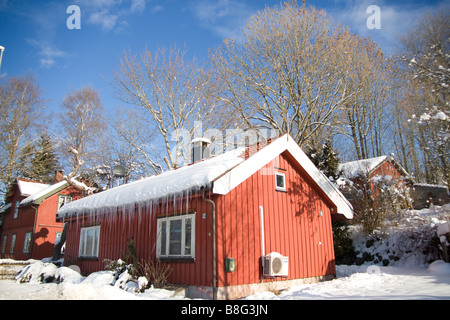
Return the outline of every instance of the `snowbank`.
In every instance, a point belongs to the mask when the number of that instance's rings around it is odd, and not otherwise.
[[[395,299],[450,299],[450,264],[440,261],[436,261],[427,268],[412,267],[406,268],[375,266],[337,266],[337,279],[318,283],[300,285],[281,292],[268,291],[246,297],[247,300],[259,299],[274,300],[341,299],[345,300],[352,299],[380,300]],[[77,284],[64,281],[60,283],[22,283],[6,280],[0,280],[0,299],[68,300],[137,300],[187,299],[181,296],[174,295],[174,291],[162,289],[149,288],[142,293],[129,292],[111,284],[112,272],[101,271],[93,274],[87,278],[81,278]]]
[[[441,259],[441,255],[438,244],[439,240],[437,232],[438,227],[450,220],[450,204],[442,206],[433,206],[429,209],[417,210],[410,210],[406,212],[400,221],[392,221],[387,223],[382,230],[376,230],[372,235],[368,236],[363,232],[361,226],[352,226],[349,228],[354,247],[357,254],[356,264],[363,265],[396,266],[400,267],[409,266],[418,266],[425,267],[433,261]]]
[[[450,263],[446,263],[446,262],[442,260],[438,260],[431,263],[428,268],[428,272],[435,274],[440,274],[449,276],[450,279]]]
[[[131,300],[140,299],[180,299],[184,298],[182,294],[170,290],[160,289],[156,289],[152,286],[148,289],[144,290],[148,283],[144,277],[140,277],[137,281],[133,281],[131,276],[127,271],[123,272],[118,276],[116,272],[110,270],[95,272],[86,277],[81,276],[76,266],[62,267],[57,267],[49,262],[36,261],[24,267],[17,275],[13,284],[5,280],[0,282],[0,299],[15,299],[2,291],[9,287],[14,287],[13,291],[20,292],[20,288],[24,290],[23,295],[19,293],[17,299],[67,299],[74,300],[97,299]],[[39,292],[36,297],[29,297],[33,294]],[[32,286],[32,293],[26,291]],[[46,291],[45,295],[42,295],[42,291]],[[17,284],[21,286],[16,288]]]
[[[450,219],[450,205],[409,212],[403,221],[389,227],[384,235],[379,234],[380,240],[361,237],[359,248],[363,248],[372,254],[374,258],[372,261],[366,261],[361,265],[337,265],[337,279],[319,283],[296,286],[281,292],[268,291],[249,296],[245,299],[285,300],[310,299],[431,299],[450,299],[450,264],[440,260],[436,260],[429,264],[425,262],[428,256],[423,254],[420,250],[424,238],[423,226],[427,226],[436,233],[437,226]],[[119,278],[114,271],[102,271],[93,273],[83,278],[76,270],[76,266],[58,268],[50,263],[39,261],[31,261],[32,263],[24,267],[14,281],[0,279],[0,299],[63,299],[78,300],[82,299],[123,300],[187,299],[171,290],[149,288],[142,292],[139,290],[148,285],[143,278],[132,282],[127,272],[123,272]],[[397,260],[390,260],[389,266],[383,266],[383,260],[377,256],[385,257],[385,254],[394,254],[394,249],[402,247],[404,255]],[[372,240],[367,248],[367,240]],[[407,237],[408,233],[415,237]],[[9,259],[7,263],[14,263]]]

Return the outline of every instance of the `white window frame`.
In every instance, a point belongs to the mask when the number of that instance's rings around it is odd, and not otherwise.
[[[156,254],[157,258],[191,259],[195,259],[195,213],[190,213],[188,214],[180,215],[161,218],[158,218],[157,223],[157,252]],[[179,221],[177,220],[181,220],[181,243],[180,245],[181,249],[179,254],[170,252],[171,237],[170,228],[171,222]],[[187,246],[186,245],[186,232],[185,228],[187,219],[191,221],[190,248],[190,253],[186,253]],[[165,248],[161,248],[163,243],[165,243]],[[162,236],[165,236],[165,241],[163,242]],[[165,230],[163,230],[163,226],[165,226]]]
[[[287,191],[286,186],[286,177],[284,173],[279,172],[275,172],[275,182],[276,190],[279,191]],[[283,179],[283,186],[279,186],[278,183],[278,177],[282,177]]]
[[[30,231],[25,233],[24,241],[23,252],[21,252],[27,254],[30,253],[32,237],[32,232]]]
[[[62,234],[62,231],[56,231],[55,234],[55,245],[61,241],[60,239]],[[66,243],[65,241],[62,247],[61,246],[60,253],[63,254],[64,254],[66,245]]]
[[[81,228],[80,232],[79,253],[79,258],[98,258],[99,249],[100,231],[100,225],[96,225],[98,226],[94,226]],[[92,242],[88,248],[88,240],[89,242],[88,234],[93,232],[93,237]],[[90,252],[87,252],[89,247],[90,247]]]
[[[59,194],[58,197],[58,210],[63,206],[73,201],[73,197],[70,195],[63,194]]]

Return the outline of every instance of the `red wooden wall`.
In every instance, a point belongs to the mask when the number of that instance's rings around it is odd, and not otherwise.
[[[173,197],[154,206],[138,208],[132,212],[124,212],[109,213],[97,219],[87,215],[74,220],[68,225],[64,265],[77,264],[83,273],[89,273],[105,269],[105,259],[117,259],[122,258],[128,253],[126,245],[131,238],[135,239],[138,259],[155,259],[156,253],[157,217],[168,216],[190,212],[195,212],[195,261],[169,263],[172,270],[168,278],[168,283],[178,283],[190,285],[212,286],[212,249],[211,232],[212,228],[211,213],[211,205],[203,200],[200,192],[190,196],[191,200],[176,201],[181,207],[174,204]],[[81,227],[100,225],[100,242],[98,259],[78,259],[80,231]],[[206,213],[206,219],[203,219],[203,213]]]
[[[72,186],[68,186],[68,187],[54,194],[46,199],[39,205],[34,234],[34,240],[32,256],[35,259],[41,259],[47,257],[51,257],[53,253],[53,249],[57,232],[60,233],[63,229],[63,223],[56,221],[56,217],[58,202],[58,198],[60,194],[68,195],[72,195],[74,200],[81,198],[81,192]]]
[[[1,255],[4,258],[12,258],[18,260],[26,260],[31,258],[31,253],[23,253],[24,240],[26,232],[32,232],[35,218],[35,210],[33,207],[29,206],[25,208],[20,208],[18,214],[17,219],[14,219],[14,213],[17,201],[21,201],[26,197],[20,196],[17,184],[13,186],[11,198],[7,199],[11,202],[11,207],[8,213],[4,216],[3,224],[1,228],[1,246],[3,246],[4,237],[6,234],[7,238],[5,248],[5,253]],[[16,234],[16,239],[14,247],[14,253],[10,253],[11,242],[13,234]]]
[[[59,194],[72,194],[76,200],[81,197],[81,193],[75,188],[70,186],[47,198],[39,205],[29,205],[19,208],[17,219],[13,219],[16,201],[22,201],[25,197],[19,195],[17,183],[13,188],[11,196],[9,200],[12,204],[9,213],[5,215],[1,230],[0,247],[6,234],[7,238],[5,252],[2,256],[19,260],[36,259],[40,259],[52,256],[56,233],[62,231],[63,227],[62,223],[56,221],[56,217]],[[32,231],[32,243],[29,253],[23,253],[25,234]],[[16,239],[14,247],[14,254],[10,253],[12,234],[16,234]]]
[[[218,198],[218,275],[219,287],[240,284],[256,283],[260,281],[261,259],[261,239],[259,206],[263,206],[264,216],[264,231],[265,255],[274,251],[289,257],[289,279],[294,279],[335,274],[334,253],[331,225],[330,205],[313,186],[289,160],[289,155],[283,153],[277,161],[268,164],[264,169],[260,170],[224,197]],[[267,175],[272,170],[284,173],[286,177],[287,192],[275,191],[275,179],[273,174]],[[235,259],[235,272],[225,272],[224,262],[226,257]],[[273,168],[274,163],[283,170]]]
[[[286,153],[279,156],[278,161],[272,162],[224,196],[216,195],[212,197],[216,204],[217,281],[218,287],[242,284],[259,283],[261,273],[261,239],[259,205],[264,207],[265,254],[275,251],[289,257],[289,279],[293,279],[335,274],[334,253],[331,226],[331,205],[320,190],[306,178],[299,168],[291,163],[290,155]],[[71,221],[68,227],[65,258],[65,265],[77,264],[85,274],[105,269],[105,259],[121,259],[127,251],[126,244],[133,236],[135,240],[139,259],[154,259],[156,254],[156,217],[187,212],[196,212],[195,223],[195,262],[171,262],[172,272],[167,280],[172,283],[202,286],[212,286],[212,237],[211,204],[204,201],[199,193],[194,193],[188,203],[188,208],[184,207],[187,201],[182,201],[181,207],[174,207],[174,201],[170,199],[155,207],[134,210],[130,213],[108,213],[99,219],[87,215]],[[82,260],[78,258],[79,239],[81,227],[101,225],[99,253],[98,260]],[[275,177],[272,170],[274,164],[284,170],[276,169],[286,175],[287,192],[275,191]],[[234,272],[226,272],[224,263],[226,257],[235,258],[236,268]],[[202,217],[206,212],[206,220]]]

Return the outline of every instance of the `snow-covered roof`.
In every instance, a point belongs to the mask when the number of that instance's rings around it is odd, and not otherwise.
[[[68,183],[64,180],[62,181],[52,185],[47,185],[47,187],[42,189],[39,191],[32,194],[20,202],[20,206],[25,206],[35,202],[44,197],[46,198],[47,197],[64,188],[68,186]]]
[[[147,202],[153,200],[157,200],[170,195],[179,194],[189,190],[199,190],[203,187],[209,187],[212,182],[237,165],[245,160],[241,155],[245,148],[239,148],[194,164],[188,165],[153,176],[116,187],[78,200],[65,205],[58,212],[58,217],[68,216],[79,213],[93,212],[99,209],[122,207]]]
[[[10,203],[6,204],[4,206],[0,207],[0,214],[5,212],[9,209],[10,209],[12,204]]]
[[[17,182],[19,189],[20,194],[24,196],[29,196],[39,192],[49,187],[51,185],[27,180],[17,179]]]
[[[356,177],[364,173],[370,172],[376,168],[388,158],[387,156],[382,156],[368,159],[352,161],[340,164],[338,170],[341,171],[346,178],[351,179]]]
[[[239,148],[208,159],[154,176],[104,191],[67,204],[58,211],[58,217],[62,218],[83,213],[92,213],[110,208],[133,206],[177,194],[182,194],[187,191],[197,191],[204,187],[212,188],[212,192],[216,194],[225,194],[284,152],[288,151],[298,163],[336,206],[339,213],[344,215],[348,218],[352,218],[353,214],[352,206],[339,191],[314,165],[289,135],[284,135],[259,150],[245,159],[245,148]]]
[[[387,161],[393,164],[400,174],[401,173],[404,177],[409,177],[408,173],[396,159],[392,156],[387,156],[382,156],[361,160],[352,161],[340,164],[338,170],[342,172],[342,178],[347,179],[352,179],[362,175],[365,173],[370,173],[377,169],[381,164]]]

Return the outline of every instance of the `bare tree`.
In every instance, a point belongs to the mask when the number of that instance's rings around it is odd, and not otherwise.
[[[219,85],[210,70],[193,59],[185,62],[185,53],[175,47],[167,49],[158,48],[154,54],[146,50],[138,57],[126,52],[121,60],[120,68],[113,74],[114,78],[113,85],[118,98],[129,105],[134,106],[146,111],[146,116],[141,120],[146,122],[148,126],[141,129],[149,134],[148,141],[162,149],[163,160],[167,169],[177,168],[182,162],[190,158],[190,152],[187,147],[194,135],[198,133],[201,127],[214,127],[229,118],[226,114],[226,110],[219,108],[218,103],[214,98]],[[143,154],[145,153],[141,141],[143,137],[135,134],[134,129],[123,122],[119,124],[120,131],[137,150]],[[146,155],[149,164],[156,169],[162,168],[163,164],[157,162],[157,156]]]
[[[450,152],[448,140],[450,129],[450,108],[448,100],[450,93],[450,16],[445,13],[438,13],[433,15],[428,14],[419,19],[417,25],[404,36],[399,39],[401,44],[397,58],[400,66],[399,86],[401,90],[401,96],[398,100],[400,107],[406,111],[398,122],[403,128],[398,128],[404,132],[402,143],[409,146],[409,152],[418,151],[413,163],[415,171],[424,172],[416,177],[420,180],[429,183],[442,183],[450,186],[450,167],[449,156]]]
[[[345,81],[345,72],[347,72],[347,56],[345,43],[347,34],[346,29],[339,25],[334,26],[323,10],[317,10],[313,7],[299,6],[294,0],[275,8],[268,8],[254,16],[243,30],[242,40],[228,39],[216,50],[211,55],[211,62],[222,82],[223,91],[221,97],[223,101],[237,110],[248,127],[263,127],[277,130],[279,134],[289,132],[301,146],[305,144],[316,145],[324,141],[326,136],[335,123],[336,115],[353,94]]]
[[[102,113],[103,109],[99,95],[92,87],[84,87],[66,96],[62,104],[64,112],[60,114],[60,127],[61,131],[57,136],[61,153],[68,158],[71,171],[66,177],[66,180],[72,185],[89,193],[94,190],[91,188],[85,188],[73,179],[89,167],[99,161],[96,157],[102,139],[103,133],[106,129],[106,123]]]
[[[116,114],[113,120],[114,125],[113,127],[123,149],[131,151],[129,153],[134,155],[134,161],[130,161],[130,164],[140,162],[149,169],[144,171],[149,175],[161,173],[163,169],[159,163],[163,163],[164,159],[158,152],[158,147],[152,143],[157,136],[157,130],[153,124],[152,126],[152,120],[148,118],[148,112],[144,109],[133,109],[123,108],[116,111]]]
[[[347,63],[343,66],[342,75],[349,91],[353,94],[343,105],[341,116],[341,126],[337,127],[339,133],[346,136],[354,147],[358,160],[384,155],[383,145],[385,145],[390,131],[391,119],[390,113],[391,97],[393,70],[393,62],[385,56],[379,47],[369,39],[359,37],[348,33],[345,42],[347,57]]]
[[[5,194],[10,183],[19,175],[21,171],[19,158],[31,156],[27,153],[33,149],[30,147],[39,136],[33,134],[33,130],[40,119],[40,113],[43,108],[42,101],[40,97],[40,89],[34,78],[29,76],[11,78],[5,83],[0,86],[0,193]]]

